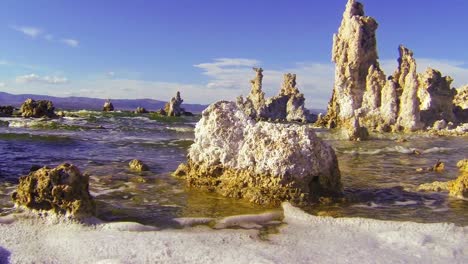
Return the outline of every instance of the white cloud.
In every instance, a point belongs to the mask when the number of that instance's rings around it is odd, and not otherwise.
[[[2,82],[0,82],[0,88],[2,88],[6,87],[6,84]]]
[[[78,47],[79,45],[79,41],[74,39],[61,39],[61,43],[62,42],[67,45],[71,47]]]
[[[36,38],[37,37],[43,33],[43,30],[39,28],[35,27],[27,26],[11,26],[11,28],[28,36],[32,38]]]
[[[79,45],[79,41],[75,39],[67,38],[61,38],[63,39],[57,38],[57,41],[53,34],[51,34],[37,27],[27,26],[10,26],[11,28],[28,36],[32,38],[35,38],[41,36],[46,40],[50,42],[60,42],[71,47],[78,47]]]
[[[115,72],[111,71],[107,72],[106,74],[109,78],[113,78],[115,76]]]
[[[294,67],[277,70],[264,69],[263,89],[268,96],[272,96],[278,94],[282,84],[283,74],[288,73],[297,73],[298,88],[307,96],[306,102],[307,106],[313,108],[325,108],[331,95],[333,85],[334,71],[334,67],[331,63],[327,64],[313,63],[298,63]],[[223,58],[219,59],[215,59],[214,62],[198,64],[194,66],[203,70],[203,74],[210,77],[206,87],[213,90],[224,89],[236,90],[238,95],[247,95],[250,90],[250,81],[255,76],[252,67],[261,65],[260,61],[252,59],[236,58]],[[235,97],[229,99],[233,100]]]
[[[56,84],[63,84],[68,82],[68,79],[64,77],[52,76],[46,76],[42,77],[38,75],[33,73],[28,75],[19,76],[16,78],[16,82],[24,84],[25,83],[37,83]]]

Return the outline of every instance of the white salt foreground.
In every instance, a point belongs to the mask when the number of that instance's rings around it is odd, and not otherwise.
[[[0,219],[0,263],[156,263],[162,262],[167,263],[468,263],[468,227],[457,227],[451,224],[422,224],[407,222],[380,221],[360,218],[342,218],[314,217],[286,203],[283,205],[285,218],[279,234],[270,235],[267,240],[260,240],[257,230],[226,229],[214,230],[207,227],[197,227],[178,230],[144,231],[149,229],[138,224],[100,225],[92,227],[69,223],[50,224],[36,219],[28,219],[12,221],[11,217]],[[259,221],[249,217],[239,217],[235,222],[250,221]],[[272,220],[264,214],[260,218],[266,221]]]

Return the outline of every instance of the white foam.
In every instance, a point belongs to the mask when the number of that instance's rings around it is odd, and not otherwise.
[[[405,222],[382,221],[358,218],[337,218],[312,216],[288,204],[283,204],[285,224],[280,227],[278,233],[262,239],[258,230],[230,229],[213,230],[205,226],[177,230],[167,229],[159,231],[138,230],[147,228],[142,225],[132,223],[89,226],[66,222],[52,223],[38,219],[22,219],[9,224],[0,224],[0,262],[21,263],[361,263],[468,263],[468,228],[443,223],[433,224],[424,224]]]

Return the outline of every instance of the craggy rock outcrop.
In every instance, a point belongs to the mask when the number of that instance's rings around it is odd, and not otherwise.
[[[456,179],[451,181],[445,182],[441,182],[437,181],[432,183],[423,184],[418,187],[418,191],[434,191],[439,192],[444,191],[448,191],[450,196],[462,199],[468,199],[468,159],[465,159],[458,162],[457,165],[460,171],[460,176]]]
[[[364,15],[364,10],[362,4],[353,0],[348,1],[338,33],[334,35],[333,42],[332,60],[336,64],[335,73],[335,83],[332,98],[329,104],[327,115],[323,117],[322,123],[329,127],[340,127],[349,120],[355,116],[355,111],[361,107],[366,89],[367,75],[371,65],[375,71],[379,71],[378,58],[376,46],[376,37],[375,32],[378,26],[377,22],[372,18]]]
[[[149,170],[149,167],[141,161],[137,159],[134,159],[129,162],[129,168],[134,171],[138,172],[147,171]]]
[[[174,174],[185,179],[190,186],[198,187],[217,192],[225,196],[246,199],[252,202],[262,204],[277,204],[281,201],[305,202],[309,199],[332,195],[340,194],[342,189],[341,185],[337,159],[333,149],[316,136],[312,129],[307,126],[296,124],[286,124],[257,121],[249,116],[234,102],[221,101],[211,105],[203,112],[202,117],[195,128],[195,143],[189,148],[188,160],[187,164],[182,164]]]
[[[138,114],[148,113],[148,112],[145,108],[141,107],[136,107],[138,108],[134,111],[137,115]]]
[[[420,120],[420,102],[418,96],[418,88],[419,84],[418,79],[416,62],[413,56],[413,52],[403,46],[399,46],[400,58],[398,59],[399,65],[397,70],[394,74],[392,78],[398,81],[399,87],[402,91],[400,99],[399,110],[396,126],[394,130],[403,130],[409,132],[415,131],[423,128],[423,125]]]
[[[456,90],[456,94],[453,101],[454,105],[454,111],[455,115],[459,122],[466,123],[468,123],[468,85],[466,85]]]
[[[45,167],[32,172],[26,176],[22,176],[16,191],[12,194],[12,198],[15,204],[34,210],[43,211],[49,211],[58,214],[76,217],[90,216],[95,214],[95,204],[92,197],[89,193],[89,177],[86,175],[82,175],[77,167],[73,165],[64,163],[53,169]]]
[[[55,109],[52,102],[47,100],[42,100],[36,101],[32,99],[27,99],[21,106],[20,110],[22,117],[25,117],[30,118],[28,117],[40,118],[44,117],[55,118],[56,116],[55,112],[54,111]]]
[[[108,112],[114,111],[114,107],[110,99],[107,99],[105,103],[104,102],[103,110],[101,111]]]
[[[403,46],[399,47],[398,69],[387,79],[385,73],[379,68],[375,32],[377,28],[377,23],[373,18],[364,16],[363,5],[353,0],[349,0],[338,32],[334,37],[332,61],[336,63],[335,74],[335,82],[332,97],[328,106],[327,114],[321,117],[316,124],[324,127],[344,129],[349,139],[356,139],[357,132],[366,130],[380,132],[400,131],[411,132],[427,128],[440,127],[441,121],[455,124],[467,122],[460,116],[464,116],[462,110],[454,107],[452,102],[456,93],[450,86],[452,81],[451,77],[443,77],[439,71],[430,68],[424,73],[418,75],[413,52]]]
[[[167,103],[166,104],[164,108],[164,111],[161,111],[161,113],[165,112],[167,116],[174,116],[191,115],[191,113],[185,111],[185,109],[181,107],[183,100],[180,95],[180,92],[178,91],[175,97],[171,98],[171,100]]]
[[[12,116],[15,109],[13,106],[0,106],[0,117],[8,117]]]
[[[425,73],[419,75],[419,83],[418,96],[420,101],[421,121],[427,126],[432,126],[436,120],[443,120],[447,122],[457,122],[454,113],[454,103],[453,105],[454,98],[457,92],[455,88],[451,88],[451,84],[453,80],[451,77],[444,76],[438,71],[431,68],[428,68]]]
[[[296,85],[296,75],[291,73],[285,74],[282,87],[280,91],[279,95],[266,99],[263,91],[262,90],[263,68],[253,68],[256,73],[255,79],[251,80],[251,90],[245,101],[240,96],[237,101],[245,113],[249,116],[255,119],[278,121],[287,121],[310,122],[312,121],[313,117],[305,107],[304,105],[305,101],[304,95],[300,93]]]
[[[460,107],[463,109],[468,109],[468,85],[466,85],[456,90],[456,94],[453,101],[455,105]]]

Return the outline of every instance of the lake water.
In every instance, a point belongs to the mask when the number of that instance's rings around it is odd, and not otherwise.
[[[0,118],[0,216],[13,212],[10,196],[21,175],[27,175],[32,165],[53,166],[66,162],[77,165],[82,172],[90,174],[90,190],[97,203],[99,218],[109,221],[135,221],[145,224],[161,226],[171,226],[175,217],[218,217],[241,214],[259,213],[279,209],[262,207],[238,200],[187,188],[183,181],[174,178],[170,175],[179,164],[186,161],[186,154],[194,136],[194,128],[199,117],[169,118],[158,118],[147,115],[138,115],[127,112],[106,113],[87,111],[68,112],[72,116],[57,120],[48,120],[9,118]],[[441,137],[390,135],[373,140],[361,142],[352,142],[336,139],[335,135],[325,130],[317,130],[318,134],[334,147],[337,153],[345,192],[348,202],[324,205],[315,205],[304,208],[308,213],[341,217],[355,217],[422,222],[449,222],[464,226],[468,225],[468,201],[453,199],[442,193],[419,193],[414,190],[421,183],[455,179],[458,174],[455,162],[468,156],[468,137]],[[128,162],[135,158],[144,161],[152,170],[142,173],[129,172]],[[432,172],[417,173],[416,169],[420,167],[430,167],[439,159],[447,165],[442,173]],[[405,138],[405,142],[395,140]]]

